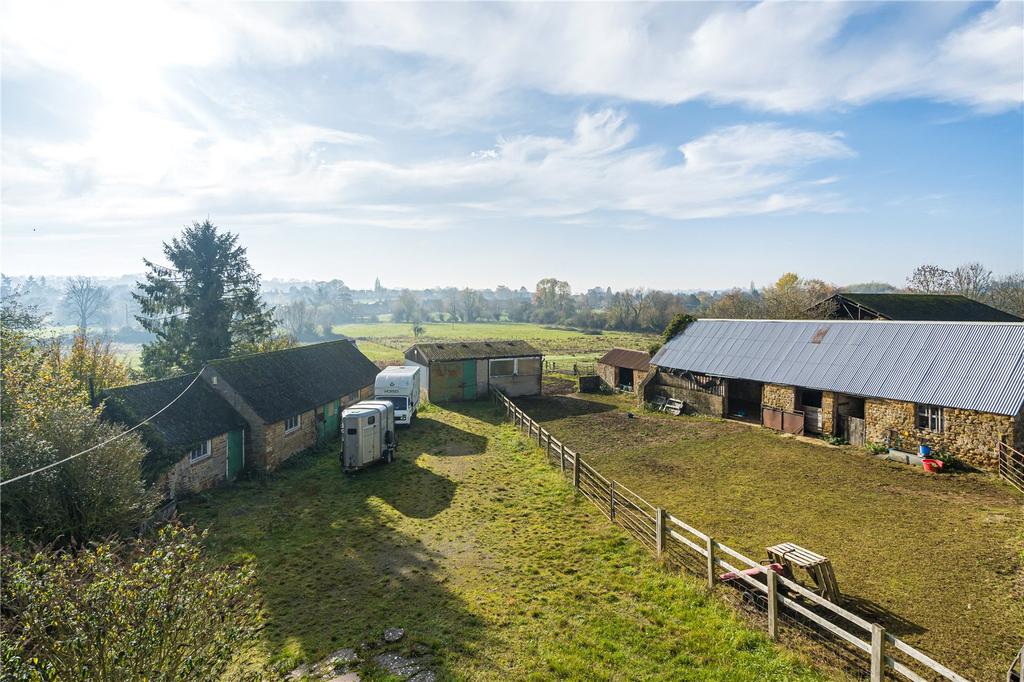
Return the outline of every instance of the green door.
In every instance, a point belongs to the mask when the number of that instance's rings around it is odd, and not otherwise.
[[[463,399],[468,400],[473,400],[477,398],[476,375],[476,360],[468,360],[464,362],[463,373]]]
[[[244,430],[237,430],[228,433],[227,440],[227,477],[229,481],[235,480],[242,469],[244,465]]]
[[[325,411],[326,415],[322,425],[322,439],[331,440],[335,439],[339,435],[340,403],[340,399],[325,406]]]

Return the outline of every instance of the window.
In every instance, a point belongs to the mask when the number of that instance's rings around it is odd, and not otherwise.
[[[298,429],[300,424],[300,415],[297,415],[290,417],[285,420],[285,433],[289,433]]]
[[[541,373],[540,360],[539,358],[521,358],[517,360],[517,368],[516,373],[519,375],[537,375]]]
[[[211,447],[211,441],[207,440],[193,447],[190,452],[190,462],[194,463],[204,459],[210,456],[212,448]]]
[[[370,426],[371,425],[375,424],[375,418],[374,416],[370,416],[369,418],[368,416],[367,422]]]
[[[916,425],[918,429],[940,433],[944,431],[944,416],[942,407],[929,405],[917,405],[916,416]]]
[[[396,411],[408,410],[408,400],[406,397],[394,396],[386,396],[379,399],[386,400],[392,403]]]
[[[357,435],[358,432],[356,428],[348,428],[346,432],[347,432],[348,435]]]
[[[506,376],[512,376],[515,372],[515,359],[503,359],[501,360],[492,360],[490,363],[490,375],[495,377]]]

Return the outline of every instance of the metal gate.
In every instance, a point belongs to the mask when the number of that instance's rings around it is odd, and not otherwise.
[[[864,445],[866,441],[865,419],[841,415],[842,431],[842,435],[851,445]]]
[[[1018,451],[1002,442],[998,442],[998,474],[1023,493],[1024,491],[1024,454]]]

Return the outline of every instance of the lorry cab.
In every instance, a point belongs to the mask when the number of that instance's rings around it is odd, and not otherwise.
[[[395,423],[399,425],[410,425],[418,409],[420,398],[420,366],[390,366],[383,369],[376,377],[374,391],[375,401],[389,401],[394,407],[394,415]]]

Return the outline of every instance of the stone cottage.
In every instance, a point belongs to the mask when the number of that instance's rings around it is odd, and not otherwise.
[[[955,456],[972,465],[994,469],[998,441],[1020,450],[1024,440],[1024,323],[966,322],[718,320],[698,320],[662,347],[651,361],[653,369],[642,386],[641,400],[660,395],[683,400],[693,411],[753,421],[787,432],[843,436],[852,443],[874,442],[910,452],[925,444]]]
[[[202,379],[241,415],[247,423],[246,452],[252,466],[267,471],[275,469],[288,458],[321,442],[339,436],[341,410],[360,400],[372,398],[374,381],[379,369],[349,340],[339,340],[264,353],[260,353],[211,361],[201,372]]]
[[[225,400],[194,373],[171,378],[108,389],[102,396],[104,417],[128,425],[134,425],[155,414],[161,412],[140,429],[149,452],[143,462],[143,473],[168,499],[206,489],[237,477],[245,465],[245,439],[246,421]]]

